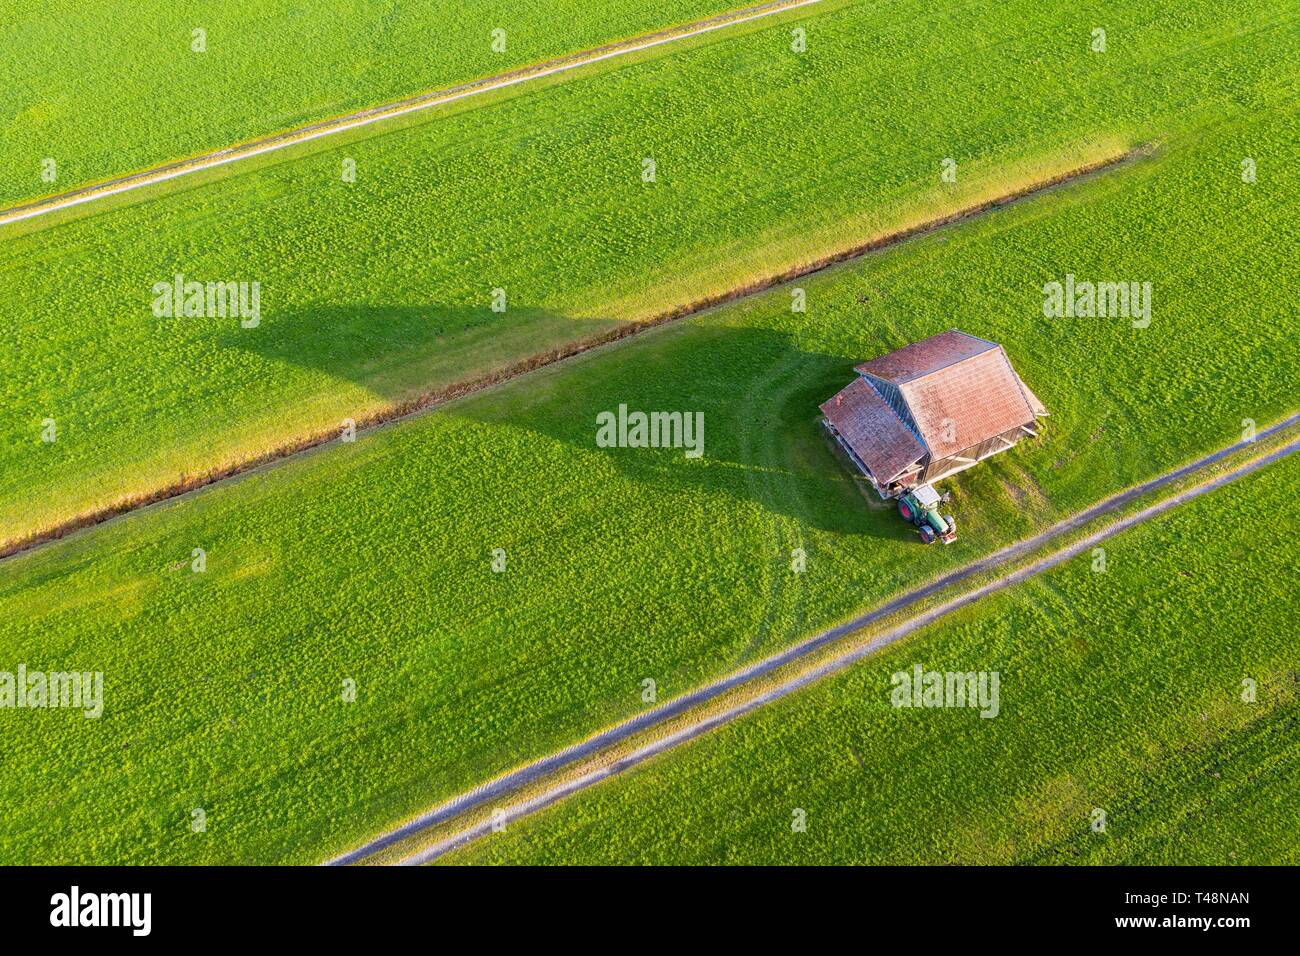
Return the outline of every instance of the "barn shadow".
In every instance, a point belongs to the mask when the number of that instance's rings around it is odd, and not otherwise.
[[[678,323],[533,374],[514,386],[449,406],[445,412],[501,427],[501,455],[512,453],[508,428],[523,428],[573,448],[576,468],[593,454],[648,491],[720,494],[757,505],[822,530],[903,540],[910,534],[889,508],[867,492],[823,433],[818,405],[851,380],[857,356],[830,355],[802,349],[788,331],[758,326],[731,327],[720,323]],[[512,305],[504,316],[481,305],[325,305],[265,314],[258,329],[229,331],[223,344],[271,360],[313,370],[359,385],[386,399],[399,401],[438,383],[465,380],[467,370],[486,358],[501,367],[537,351],[537,342],[590,339],[619,325],[615,320],[579,320],[537,308]],[[703,455],[690,460],[682,448],[596,447],[597,414],[616,411],[621,403],[631,411],[702,412],[705,421]]]
[[[722,495],[779,513],[821,530],[907,541],[912,537],[889,503],[880,502],[851,472],[821,428],[819,405],[851,380],[856,358],[803,350],[788,332],[769,328],[695,324],[675,325],[528,378],[528,385],[495,394],[492,400],[456,404],[449,412],[503,428],[524,428],[573,448],[575,468],[597,456],[649,492]],[[684,448],[597,447],[598,416],[607,412],[617,416],[620,403],[630,411],[699,412],[704,416],[703,455],[691,459]]]
[[[221,346],[242,350],[263,359],[318,371],[338,380],[354,383],[385,399],[398,402],[438,385],[461,382],[486,366],[498,367],[536,351],[538,342],[565,341],[593,336],[619,324],[613,321],[574,319],[540,308],[511,304],[507,314],[493,313],[484,302],[471,305],[364,305],[326,304],[264,312],[257,329],[234,328],[222,334]]]

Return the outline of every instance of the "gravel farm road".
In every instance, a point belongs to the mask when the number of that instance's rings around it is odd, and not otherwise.
[[[1298,412],[1259,432],[1252,441],[1242,440],[1110,497],[1026,539],[1017,542],[789,648],[609,728],[581,742],[537,760],[460,795],[328,862],[327,866],[353,864],[413,836],[542,780],[548,775],[586,760],[643,732],[833,644],[845,641],[866,627],[961,582],[1031,554],[1088,523],[1119,510],[1136,499],[1210,467],[1230,455],[1300,423]],[[1175,494],[999,578],[950,599],[907,620],[865,643],[854,644],[814,669],[796,675],[725,710],[701,718],[610,763],[576,777],[560,781],[535,796],[496,807],[498,819],[474,824],[401,860],[402,865],[422,865],[490,832],[495,824],[521,818],[838,671],[950,613],[1058,565],[1110,537],[1300,450],[1299,438],[1265,456],[1246,461],[1206,482]]]
[[[400,116],[564,72],[822,2],[825,0],[770,0],[759,5],[728,11],[706,19],[673,27],[443,89],[431,91],[185,159],[160,165],[0,210],[0,226],[32,218],[212,168],[228,164]]]

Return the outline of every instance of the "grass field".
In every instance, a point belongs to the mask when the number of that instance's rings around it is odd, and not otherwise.
[[[1300,809],[1300,737],[1295,732],[1300,695],[1300,640],[1284,612],[1300,584],[1295,564],[1279,564],[1279,556],[1293,552],[1292,502],[1300,461],[1292,458],[1106,542],[1106,573],[1095,573],[1087,555],[930,628],[815,687],[453,854],[446,862],[506,863],[1111,864],[1296,864]],[[982,720],[977,709],[901,709],[891,706],[894,672],[911,672],[916,664],[933,671],[999,672],[998,714]],[[1253,704],[1241,699],[1247,676],[1258,684]],[[805,811],[806,831],[792,830],[795,808]],[[1105,811],[1104,833],[1092,828],[1096,808]]]
[[[1133,482],[1239,437],[1243,417],[1265,424],[1290,409],[1298,345],[1287,323],[1295,170],[1277,163],[1253,186],[1239,179],[1240,156],[1279,157],[1300,131],[1293,111],[1274,108],[1171,141],[1159,157],[807,281],[809,313],[791,314],[785,289],[681,323],[424,416],[0,564],[0,649],[30,667],[104,670],[106,714],[93,722],[53,710],[0,726],[0,854],[6,861],[314,861],[427,804],[638,710],[644,677],[667,698]],[[954,324],[1005,343],[1020,371],[1053,413],[1041,445],[1024,445],[953,482],[963,540],[949,549],[922,549],[887,508],[869,506],[828,451],[815,426],[816,404],[845,382],[853,362]],[[1152,325],[1141,330],[1122,320],[1044,320],[1041,285],[1066,273],[1156,281]],[[625,402],[635,408],[701,410],[707,419],[705,457],[594,448],[594,415]],[[793,547],[808,551],[808,573],[788,572]],[[207,810],[207,833],[189,832],[194,807]],[[190,572],[192,549],[206,550],[206,572]],[[493,549],[505,550],[507,571],[492,573]],[[1161,224],[1125,242],[1131,223]],[[340,697],[346,679],[359,687],[355,704]]]
[[[790,53],[788,24],[714,35],[709,42],[411,127],[49,228],[14,231],[0,273],[0,373],[0,540],[15,539],[96,508],[265,452],[303,434],[331,431],[433,388],[497,368],[546,348],[730,288],[899,224],[926,218],[1138,141],[1192,142],[1210,125],[1294,106],[1300,51],[1283,40],[1297,15],[1285,4],[1192,2],[1153,13],[1104,4],[1096,10],[1112,31],[1108,53],[1089,52],[1089,22],[1030,4],[973,4],[936,13],[912,3],[846,6],[800,19],[811,32],[807,54]],[[245,330],[233,319],[157,319],[150,310],[153,285],[180,272],[191,279],[260,282],[261,324]],[[1242,155],[1210,154],[1222,177],[1205,174],[1215,202],[1235,201],[1228,189],[1260,207],[1265,232],[1275,224],[1265,206],[1293,176],[1288,164],[1247,141],[1233,147],[1259,153],[1263,174],[1251,194],[1233,177]],[[960,315],[964,294],[934,292],[920,314]],[[898,333],[914,330],[901,312],[877,307],[871,320]],[[1114,264],[1141,263],[1148,238],[1135,236]],[[951,155],[959,162],[956,185],[939,183],[940,162]],[[510,310],[503,316],[489,309],[493,288],[506,289]],[[341,158],[357,160],[357,183],[340,181]],[[1177,386],[1190,395],[1220,386],[1188,379]],[[657,159],[657,183],[640,179],[646,156]],[[41,442],[47,420],[55,423],[58,441]],[[1257,349],[1253,332],[1238,347]]]
[[[7,121],[0,152],[0,207],[417,93],[489,75],[727,10],[724,0],[604,0],[599,5],[563,0],[478,0],[474,3],[375,4],[357,0],[241,0],[237,2],[141,0],[127,10],[107,0],[57,0],[39,6],[13,7],[0,22],[0,113]],[[44,159],[54,158],[58,176],[52,184],[41,177]],[[492,31],[505,29],[505,50],[494,51]],[[193,49],[195,28],[205,30],[202,52]]]

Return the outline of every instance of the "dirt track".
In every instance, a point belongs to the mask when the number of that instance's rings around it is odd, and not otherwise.
[[[605,45],[440,90],[432,91],[224,148],[188,159],[172,162],[0,210],[0,226],[40,216],[110,196],[228,164],[367,125],[548,76],[795,9],[819,3],[824,0],[771,0],[762,4],[726,12],[713,17]]]
[[[1113,496],[1022,541],[1006,547],[844,623],[679,698],[666,702],[577,744],[540,759],[456,797],[353,850],[327,861],[329,866],[356,863],[421,832],[516,791],[707,702],[851,635],[952,585],[987,572],[1032,553],[1089,522],[1116,511],[1139,497],[1211,466],[1252,444],[1243,440]],[[560,783],[537,796],[503,807],[506,821],[520,818],[706,732],[839,670],[918,629],[985,596],[1051,568],[1122,531],[1265,466],[1300,449],[1299,439],[1268,455],[1240,465],[1206,483],[1184,491],[1106,527],[1061,550],[1045,556],[1008,575],[949,600],[860,645],[856,645],[812,671],[797,676],[720,713],[712,715],[588,774]],[[491,831],[491,823],[482,823],[464,830],[401,861],[405,864],[424,864]],[[1256,442],[1300,424],[1299,412],[1258,433]]]
[[[733,289],[683,304],[646,320],[626,322],[597,335],[570,342],[518,360],[495,371],[418,394],[356,421],[356,433],[368,432],[535,371],[662,326],[755,295],[861,257],[1109,171],[1151,155],[1155,147],[1144,145],[916,225],[893,231]],[[287,439],[281,446],[241,461],[220,465],[159,487],[123,496],[117,502],[79,514],[56,524],[0,540],[0,561],[76,532],[307,452],[339,440],[337,425],[320,431]]]

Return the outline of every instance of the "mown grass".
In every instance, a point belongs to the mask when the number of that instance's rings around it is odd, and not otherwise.
[[[306,5],[288,0],[180,3],[145,0],[126,9],[105,0],[61,0],[36,7],[14,7],[0,24],[0,111],[7,123],[0,151],[0,207],[433,89],[444,87],[728,10],[726,0],[656,0],[652,3],[609,0],[598,5],[562,0],[544,3],[498,0],[469,4],[427,3],[384,6],[359,0],[329,0]],[[45,158],[56,160],[58,176],[52,184],[41,178]],[[494,52],[492,30],[506,29],[505,51]],[[196,27],[206,31],[206,50],[191,49]]]
[[[1295,566],[1278,558],[1294,552],[1292,523],[1277,519],[1289,511],[1300,460],[1293,457],[1106,542],[1106,571],[1097,573],[1088,554],[926,629],[845,672],[449,856],[456,863],[892,863],[1294,864],[1300,811],[1300,738],[1295,732],[1300,695],[1299,640],[1283,612],[1300,582]],[[891,705],[892,675],[918,665],[932,671],[999,672],[999,712],[987,720],[975,709],[899,709]],[[1257,682],[1255,702],[1243,700],[1245,677]],[[805,811],[806,831],[792,829],[796,808]],[[1103,833],[1094,829],[1094,809],[1105,811]]]
[[[1213,2],[1189,2],[1153,13],[1103,6],[1112,41],[1105,55],[1088,51],[1090,25],[1073,13],[1020,4],[973,4],[937,15],[923,4],[854,5],[802,17],[811,43],[803,56],[789,51],[789,23],[718,35],[684,50],[413,127],[9,239],[0,276],[0,401],[0,539],[7,539],[278,447],[289,438],[339,428],[430,389],[501,367],[525,355],[737,286],[898,225],[963,206],[1136,142],[1192,136],[1204,125],[1294,100],[1297,50],[1283,39],[1296,13],[1280,4],[1255,4],[1249,31],[1236,26],[1248,13]],[[150,310],[153,284],[180,272],[191,278],[261,282],[261,326],[243,330],[235,319],[156,319]],[[1263,156],[1264,177],[1252,196],[1272,196],[1289,170]],[[940,161],[952,155],[959,163],[956,186],[939,182]],[[358,182],[340,181],[342,157],[357,159]],[[509,312],[490,311],[491,289],[506,289]],[[657,183],[642,183],[642,159],[657,160]],[[40,441],[46,418],[57,424],[57,443]],[[1225,184],[1241,156],[1220,156]],[[936,292],[956,315],[964,296]]]
[[[39,668],[103,670],[106,712],[97,722],[63,712],[7,712],[0,724],[0,857],[8,861],[311,861],[341,850],[417,809],[637,711],[647,676],[665,699],[1202,451],[1238,440],[1246,416],[1263,424],[1289,411],[1298,345],[1285,317],[1294,171],[1279,167],[1251,187],[1238,178],[1240,155],[1279,156],[1300,121],[1282,110],[1219,126],[1146,162],[808,280],[808,313],[792,313],[784,289],[672,326],[409,421],[0,564],[0,660]],[[922,548],[891,511],[861,496],[818,434],[816,404],[845,382],[855,361],[951,325],[1004,342],[1018,368],[1053,413],[1041,444],[1025,444],[952,482],[963,538],[951,548]],[[1122,320],[1044,320],[1041,283],[1069,270],[1080,276],[1149,278],[1155,283],[1153,322],[1144,330]],[[634,408],[705,412],[705,458],[688,461],[680,451],[595,448],[595,415],[624,401]],[[790,573],[792,549],[808,552],[807,573]],[[207,833],[189,832],[193,808],[207,811]],[[190,572],[192,549],[206,550],[207,571]],[[357,702],[341,700],[346,679],[357,681]],[[491,571],[495,548],[506,552],[506,572]],[[1271,553],[1281,563],[1295,555],[1285,540]],[[1130,242],[1133,223],[1154,225]]]

